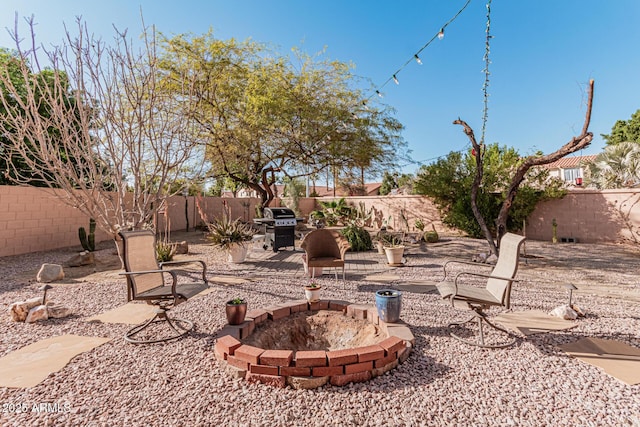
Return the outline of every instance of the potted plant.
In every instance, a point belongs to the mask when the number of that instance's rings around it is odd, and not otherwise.
[[[392,234],[384,234],[382,237],[385,254],[387,258],[389,265],[394,266],[399,266],[404,264],[402,262],[404,250],[403,238]]]
[[[226,313],[227,321],[229,325],[238,325],[243,323],[244,321],[247,309],[247,301],[240,297],[227,301],[226,306]]]
[[[246,256],[249,244],[253,237],[253,231],[251,227],[243,222],[238,218],[234,220],[230,220],[229,216],[225,214],[221,218],[217,218],[212,222],[207,224],[208,231],[207,238],[213,245],[219,247],[227,252],[227,261],[233,263],[241,263],[245,261]]]
[[[386,323],[394,323],[399,320],[401,307],[402,295],[400,291],[389,289],[384,289],[376,292],[376,297],[375,295],[377,313],[379,318]]]
[[[384,248],[385,242],[388,237],[386,237],[387,235],[387,231],[386,226],[382,226],[380,229],[372,239],[376,246],[379,255],[380,254],[385,254]]]
[[[320,293],[321,287],[318,283],[314,282],[312,282],[306,285],[305,286],[305,295],[308,302],[315,302],[320,300]]]

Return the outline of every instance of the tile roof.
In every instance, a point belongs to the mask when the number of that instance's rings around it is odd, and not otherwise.
[[[549,169],[560,169],[573,168],[590,163],[594,161],[597,155],[588,155],[586,156],[576,156],[564,157],[552,163],[543,166]]]

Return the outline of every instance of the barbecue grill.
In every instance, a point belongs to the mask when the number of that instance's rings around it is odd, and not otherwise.
[[[254,219],[254,223],[261,224],[264,228],[264,240],[263,249],[267,250],[270,245],[275,253],[280,247],[295,247],[295,227],[298,222],[302,221],[302,218],[296,218],[295,213],[290,208],[264,208],[264,217]]]

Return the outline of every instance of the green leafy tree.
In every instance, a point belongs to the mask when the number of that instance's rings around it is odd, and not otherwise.
[[[351,87],[357,82],[348,64],[317,57],[313,58],[296,51],[293,60],[268,50],[262,45],[251,41],[217,40],[211,33],[201,36],[178,36],[165,40],[162,65],[169,75],[191,73],[189,83],[194,89],[196,107],[189,114],[198,124],[197,132],[206,145],[206,157],[211,163],[214,176],[226,176],[257,192],[262,201],[262,206],[267,206],[274,197],[271,187],[279,174],[293,178],[316,173],[328,167],[338,171],[344,168],[369,168],[376,162],[388,162],[395,151],[390,145],[399,144],[399,125],[384,108],[362,105],[362,95]],[[174,85],[178,87],[185,84],[174,78]]]
[[[483,237],[483,232],[471,209],[471,191],[475,173],[475,156],[470,153],[451,152],[449,155],[429,165],[421,167],[417,174],[414,186],[415,193],[431,196],[443,214],[443,222],[465,232],[473,237]],[[484,218],[497,218],[505,198],[511,175],[522,159],[515,149],[495,144],[487,145],[484,155],[484,174],[477,200],[478,209]],[[521,229],[523,222],[532,212],[538,202],[549,198],[560,197],[565,194],[560,179],[549,178],[547,169],[540,168],[530,170],[523,184],[519,189],[519,195],[511,209],[507,222],[507,230],[516,231]],[[487,225],[493,234],[497,231],[495,223]]]
[[[610,134],[601,134],[607,145],[616,145],[625,142],[631,142],[640,143],[640,109],[633,114],[629,120],[618,120],[614,125]]]
[[[386,172],[383,173],[382,183],[380,189],[380,195],[386,195],[390,193],[394,189],[398,188],[398,184],[396,180],[397,174]]]

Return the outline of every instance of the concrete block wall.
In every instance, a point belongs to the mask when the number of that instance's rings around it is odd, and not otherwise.
[[[31,187],[0,186],[0,256],[14,255],[49,250],[57,248],[75,246],[81,249],[78,237],[78,228],[82,226],[88,230],[89,218],[76,209],[68,206],[60,200],[61,191]],[[96,234],[96,242],[112,238],[108,234],[97,229]]]
[[[572,190],[564,199],[541,202],[536,208],[528,220],[526,234],[530,239],[552,241],[552,222],[555,217],[557,224],[557,238],[572,238],[584,243],[634,241],[640,231],[640,190],[634,189],[621,189],[619,190]]]
[[[565,198],[540,203],[528,220],[526,234],[529,239],[550,241],[552,237],[551,223],[554,217],[558,225],[558,237],[574,238],[581,243],[634,241],[640,234],[640,189],[595,191],[591,190],[571,190]],[[77,210],[64,204],[60,198],[62,191],[30,187],[0,186],[0,257],[48,250],[66,247],[76,247],[80,250],[78,231],[79,226],[88,227],[89,218]],[[420,218],[429,229],[432,222],[439,233],[449,235],[458,233],[443,226],[437,208],[428,198],[421,196],[368,196],[364,197],[346,197],[347,201],[356,206],[362,201],[367,209],[373,208],[374,218],[372,226],[379,227],[386,219],[391,218],[390,225],[396,230],[402,229],[401,212],[407,217],[410,228],[413,232],[415,219]],[[196,208],[196,197],[174,196],[168,200],[166,214],[159,215],[156,222],[158,231],[164,231],[166,216],[170,219],[170,231],[185,230],[188,215],[190,229],[202,222]],[[258,198],[225,198],[203,197],[198,199],[202,209],[210,219],[221,216],[225,206],[229,209],[233,218],[239,217],[248,222],[253,220]],[[318,207],[318,200],[332,200],[332,198],[303,198],[300,202],[301,213],[307,218],[310,212]],[[112,239],[110,235],[98,229],[96,235],[96,242]]]
[[[402,218],[403,213],[407,219],[410,232],[417,232],[414,226],[416,219],[421,219],[425,225],[425,230],[430,230],[432,223],[439,233],[455,234],[459,233],[443,224],[438,210],[434,203],[427,197],[414,195],[388,195],[386,196],[350,196],[345,198],[348,204],[359,207],[361,202],[367,211],[371,209],[373,217],[369,226],[379,228],[386,223],[395,230],[401,230],[405,228]],[[310,212],[320,207],[320,201],[338,200],[332,197],[324,197],[322,198],[301,198],[299,205],[301,211],[305,218],[308,218]]]

